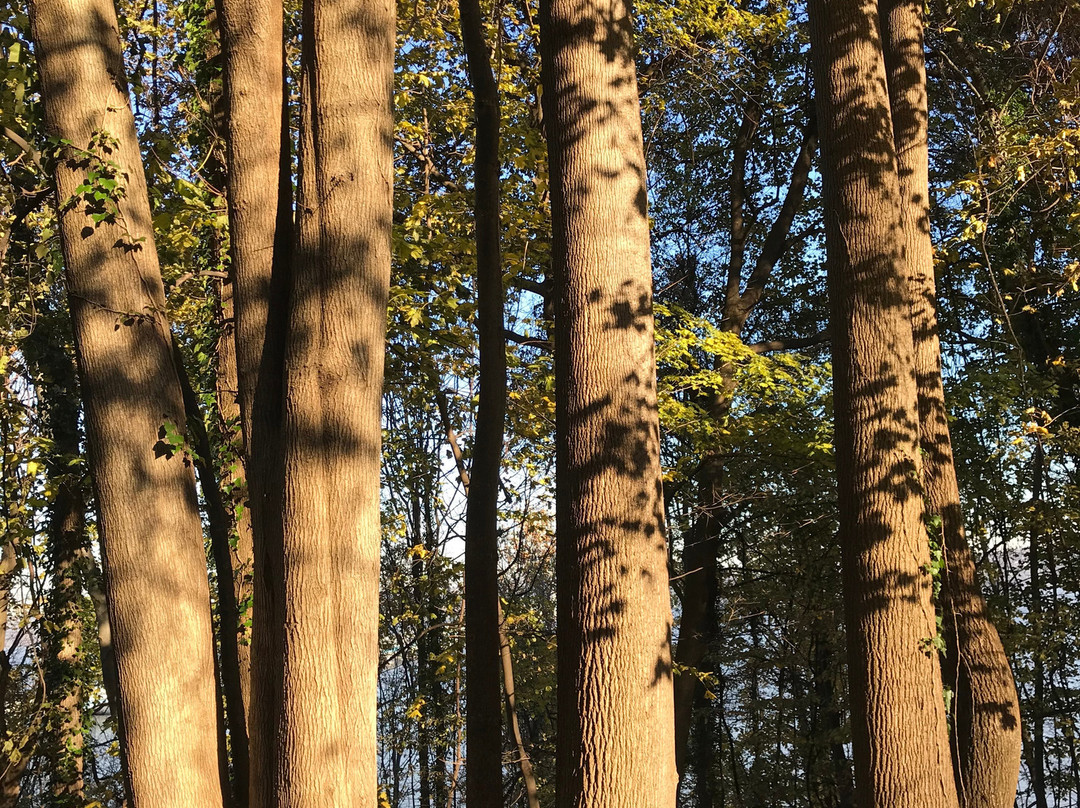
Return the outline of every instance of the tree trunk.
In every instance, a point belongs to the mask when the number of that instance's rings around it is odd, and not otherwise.
[[[1045,617],[1042,596],[1042,571],[1041,546],[1045,536],[1043,494],[1045,467],[1045,451],[1040,439],[1036,438],[1032,462],[1032,494],[1028,505],[1031,509],[1028,552],[1029,572],[1029,628],[1040,637],[1045,630]],[[1036,647],[1033,656],[1033,697],[1030,708],[1031,738],[1027,754],[1029,775],[1036,808],[1048,808],[1045,730],[1046,716],[1045,684],[1046,678],[1043,656]]]
[[[233,806],[241,808],[247,805],[249,754],[240,665],[238,628],[240,621],[235,592],[230,541],[232,521],[224,502],[214,466],[212,449],[199,402],[184,369],[182,353],[176,344],[175,353],[185,407],[188,432],[192,437],[196,467],[205,505],[211,552],[217,575],[217,600],[220,659],[218,667],[219,680],[224,702],[224,725],[228,732],[228,747],[219,750],[225,763],[223,770],[227,779],[231,776]]]
[[[276,804],[277,738],[280,717],[282,604],[281,443],[282,393],[292,237],[291,141],[288,104],[284,91],[284,33],[282,0],[217,0],[222,35],[227,169],[226,196],[229,220],[237,403],[240,418],[251,527],[252,622],[250,655],[252,672],[246,699],[250,760],[250,804],[255,808],[268,808]],[[238,543],[238,568],[248,565],[244,544]]]
[[[231,520],[236,536],[235,547],[230,541],[229,554],[234,600],[237,608],[236,647],[240,694],[246,724],[250,707],[251,669],[250,665],[251,643],[250,613],[253,577],[253,540],[250,499],[245,468],[247,461],[244,451],[237,391],[238,385],[237,374],[233,283],[230,277],[217,286],[221,308],[221,329],[217,347],[216,398],[224,435],[231,445],[229,456],[236,459],[220,471],[231,492]]]
[[[215,285],[219,306],[215,383],[216,402],[222,436],[229,446],[217,470],[218,478],[228,485],[231,500],[228,515],[236,542],[230,541],[230,563],[234,599],[237,605],[236,647],[240,694],[246,726],[250,704],[250,657],[251,643],[250,614],[253,572],[252,524],[246,475],[247,456],[245,450],[238,397],[238,371],[236,351],[236,320],[234,298],[234,271],[228,277],[217,281]],[[210,80],[202,90],[207,95],[212,131],[216,137],[211,143],[203,172],[213,187],[225,189],[228,174],[225,163],[225,145],[229,138],[225,117],[225,99],[221,82]],[[205,57],[212,65],[211,78],[223,72],[222,34],[219,10],[214,2],[206,8],[207,28],[211,36],[207,37]],[[221,234],[214,230],[210,235],[211,264],[218,267],[223,263]],[[247,802],[247,782],[233,783]],[[219,199],[228,203],[224,191]]]
[[[538,789],[531,762],[521,732],[516,709],[516,695],[514,681],[513,664],[509,637],[506,631],[500,608],[499,621],[502,671],[505,699],[506,717],[524,787],[529,808],[539,808]]]
[[[953,691],[954,729],[952,736],[954,771],[961,808],[1010,808],[1015,798],[1022,743],[1018,699],[1009,662],[980,590],[973,555],[966,539],[944,397],[936,309],[936,295],[929,224],[928,123],[922,4],[911,0],[886,0],[880,7],[897,159],[906,263],[911,285],[911,313],[917,378],[925,511],[930,520],[939,519],[946,564],[942,579],[942,609],[948,634],[945,681]]]
[[[467,808],[499,808],[503,805],[500,669],[500,609],[498,587],[498,502],[506,400],[506,357],[500,235],[500,99],[485,40],[479,0],[459,0],[462,38],[473,97],[476,135],[474,216],[477,256],[477,322],[480,354],[479,395],[465,527],[466,670],[466,757],[467,761],[466,802]]]
[[[541,5],[541,40],[544,44],[544,97],[552,189],[553,263],[557,288],[555,347],[557,454],[558,698],[557,803],[563,806],[666,808],[674,805],[678,780],[674,755],[670,604],[659,448],[650,258],[644,161],[629,4],[547,0]]]
[[[85,522],[86,482],[82,468],[70,465],[80,454],[79,404],[75,366],[61,342],[66,329],[57,328],[58,323],[42,320],[22,344],[22,351],[40,379],[39,400],[43,406],[52,447],[47,468],[53,494],[48,529],[52,585],[45,604],[45,638],[48,645],[44,678],[50,714],[42,744],[48,763],[51,796],[49,804],[61,808],[81,808],[85,805],[83,770],[83,685],[81,677],[82,612],[82,584],[90,556]]]
[[[917,395],[896,159],[876,1],[841,3],[813,0],[810,4],[810,29],[821,137],[828,275],[832,312],[837,475],[855,768],[859,803],[867,808],[914,806],[955,808],[958,804],[953,778],[938,654],[928,538],[922,522],[923,503],[919,483]]]
[[[391,108],[396,12],[391,0],[305,1],[303,15],[298,253],[296,257],[286,353],[283,516],[283,673],[282,706],[275,773],[279,808],[319,804],[328,808],[373,808],[376,804],[376,696],[379,600],[381,421],[380,416],[391,249],[393,119]]]
[[[35,0],[30,9],[49,132],[67,142],[54,169],[57,197],[61,210],[61,235],[85,415],[88,448],[95,489],[126,736],[130,795],[135,808],[216,808],[222,805],[222,786],[218,777],[212,630],[202,530],[190,460],[169,439],[185,418],[154,242],[143,168],[124,78],[122,53],[113,4],[104,0]],[[103,203],[77,189],[93,172],[117,185],[93,184],[110,198]]]

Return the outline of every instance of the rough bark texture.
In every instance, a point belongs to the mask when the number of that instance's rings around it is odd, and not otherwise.
[[[105,566],[105,578],[122,702],[131,800],[134,808],[219,808],[223,795],[218,775],[213,654],[208,583],[193,472],[189,460],[162,441],[165,425],[182,426],[184,410],[153,239],[143,168],[128,98],[114,8],[109,0],[37,0],[31,5],[32,27],[50,133],[71,143],[61,154],[54,170],[66,273]],[[84,197],[75,191],[92,167],[114,168],[122,190],[109,217],[95,227]]]
[[[652,289],[644,161],[629,8],[628,4],[551,0],[541,5],[541,38],[544,45],[544,96],[552,188],[553,250],[556,296],[558,660],[557,803],[562,806],[665,808],[674,805],[677,783],[674,753],[670,605],[660,463],[653,332]]]
[[[300,162],[298,242],[287,343],[284,427],[283,566],[283,672],[282,706],[276,762],[277,806],[375,807],[376,803],[376,686],[378,659],[381,428],[380,417],[391,252],[392,178],[392,88],[396,11],[391,0],[306,1],[303,8]]]
[[[204,500],[212,556],[216,572],[219,658],[217,672],[223,699],[219,736],[222,742],[220,753],[224,778],[230,781],[232,805],[241,808],[247,805],[249,754],[240,665],[238,628],[240,620],[235,591],[230,540],[232,521],[225,504],[213,462],[213,453],[199,401],[186,374],[180,349],[176,344],[175,353],[185,408],[188,431],[194,448],[195,464]]]
[[[822,148],[822,170],[833,339],[837,471],[855,767],[859,804],[867,808],[913,806],[953,808],[958,805],[953,778],[939,661],[932,641],[937,632],[919,476],[917,396],[896,160],[876,1],[844,3],[814,0],[810,4],[810,27]]]
[[[251,559],[243,558],[247,546],[238,542],[238,569],[250,563],[252,582],[251,679],[245,696],[250,757],[250,804],[259,808],[273,805],[280,706],[282,599],[280,590],[282,549],[280,455],[283,361],[288,308],[289,261],[293,236],[288,108],[284,97],[283,10],[280,0],[218,0],[224,57],[223,66],[227,167],[226,195],[229,215],[236,375],[236,400],[240,418],[251,525]]]
[[[939,519],[946,564],[942,580],[942,604],[948,649],[943,679],[953,692],[954,718],[952,745],[957,790],[962,808],[1009,808],[1015,797],[1022,744],[1017,694],[1008,660],[981,594],[973,556],[966,538],[944,399],[936,310],[936,295],[929,224],[929,208],[927,106],[922,4],[908,0],[887,0],[880,5],[897,157],[906,264],[910,279],[911,311],[918,393],[925,507],[927,516]]]
[[[43,676],[50,713],[41,746],[48,764],[51,797],[49,803],[57,808],[83,808],[85,803],[83,769],[83,690],[79,667],[82,662],[82,585],[89,563],[89,546],[85,522],[87,482],[82,467],[73,467],[70,462],[80,456],[79,405],[75,366],[62,343],[66,329],[58,328],[55,321],[42,321],[22,343],[22,351],[39,380],[42,405],[52,446],[47,467],[50,486],[54,492],[49,513],[48,539],[53,585],[45,604],[45,639],[49,647]]]
[[[476,135],[474,220],[476,232],[479,353],[479,397],[466,517],[465,580],[466,618],[466,754],[467,758],[466,805],[470,808],[498,808],[503,805],[500,670],[500,609],[498,587],[498,501],[506,403],[506,357],[500,235],[500,99],[485,40],[479,0],[459,0],[461,31],[473,97]]]

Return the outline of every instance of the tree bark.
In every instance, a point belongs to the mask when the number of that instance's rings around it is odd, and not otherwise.
[[[82,635],[82,585],[90,556],[85,522],[86,482],[82,469],[70,464],[80,456],[79,401],[74,362],[67,354],[61,341],[66,330],[44,319],[22,343],[22,350],[40,380],[39,400],[43,407],[52,444],[47,470],[54,497],[50,506],[48,531],[52,586],[45,603],[45,639],[48,646],[44,676],[50,716],[41,745],[48,761],[51,797],[50,804],[60,808],[81,808],[85,805],[83,770],[83,685],[80,672]]]
[[[1045,451],[1041,440],[1036,438],[1032,462],[1031,497],[1029,501],[1031,512],[1029,525],[1028,546],[1029,579],[1028,594],[1029,624],[1041,634],[1045,629],[1045,616],[1042,595],[1042,570],[1041,547],[1045,539],[1044,512],[1044,501]],[[1031,738],[1026,754],[1032,791],[1035,799],[1036,808],[1048,808],[1045,728],[1046,718],[1046,706],[1045,691],[1046,677],[1044,660],[1037,650],[1033,655],[1033,697],[1030,708]]]
[[[906,263],[911,286],[911,312],[917,380],[925,510],[928,517],[939,519],[946,564],[942,578],[942,607],[948,647],[944,677],[953,692],[954,728],[951,738],[957,791],[962,808],[1010,808],[1015,798],[1022,743],[1018,698],[1009,662],[980,590],[974,559],[966,538],[943,390],[932,249],[929,224],[928,123],[922,4],[911,0],[884,0],[880,7],[897,159]]]
[[[251,678],[245,700],[249,741],[249,803],[256,808],[276,806],[277,736],[280,720],[282,625],[281,429],[285,339],[288,315],[291,249],[294,236],[292,218],[291,139],[285,85],[283,10],[281,0],[217,0],[222,35],[227,169],[226,193],[229,221],[237,406],[239,410],[251,527],[251,559],[247,559],[243,533],[238,544],[238,569],[250,565],[252,580]]]
[[[538,789],[531,762],[521,732],[516,709],[516,694],[514,682],[513,663],[509,639],[500,609],[499,626],[502,672],[506,713],[506,720],[508,725],[524,787],[528,808],[539,808]]]
[[[957,806],[938,657],[928,537],[922,522],[915,367],[896,160],[877,5],[873,0],[845,3],[812,0],[808,9],[821,138],[828,276],[832,313],[837,474],[855,768],[859,804],[869,808]]]
[[[106,586],[121,691],[131,800],[135,808],[217,808],[222,805],[222,785],[218,779],[213,652],[208,584],[194,477],[189,459],[168,442],[168,430],[184,424],[184,410],[155,247],[140,151],[129,103],[114,8],[108,0],[36,0],[31,5],[32,26],[49,132],[67,142],[56,163],[55,179],[68,292],[84,403],[86,432],[101,532]],[[118,181],[100,224],[90,220],[95,207],[78,188],[92,168]]]
[[[376,696],[379,600],[381,421],[380,414],[391,254],[393,124],[391,106],[396,12],[391,0],[305,1],[303,13],[298,251],[294,271],[287,342],[284,420],[282,706],[275,772],[278,808],[313,805],[335,808],[373,808],[376,804]]]
[[[500,608],[498,588],[498,508],[506,399],[506,357],[500,235],[500,99],[485,40],[479,0],[459,0],[462,38],[474,103],[474,121],[476,129],[474,219],[476,233],[479,360],[479,396],[465,527],[466,666],[466,757],[467,761],[466,804],[470,808],[500,808],[503,804],[501,700],[500,685]]]
[[[218,645],[220,649],[218,675],[224,703],[223,723],[228,732],[228,745],[219,751],[225,763],[223,769],[226,779],[231,777],[233,806],[241,808],[247,805],[249,754],[240,664],[238,627],[240,620],[235,591],[230,540],[232,521],[224,502],[214,465],[212,449],[198,398],[192,388],[184,367],[179,345],[175,345],[175,361],[179,371],[188,431],[192,438],[195,465],[204,501],[212,556],[217,576]]]
[[[678,778],[674,756],[670,604],[660,462],[646,181],[629,4],[547,0],[541,4],[545,110],[552,190],[553,254],[556,294],[555,352],[557,455],[558,692],[557,803],[564,806],[666,808],[674,805]]]
[[[247,462],[238,399],[238,370],[236,350],[236,321],[234,297],[234,272],[230,271],[227,277],[218,280],[215,285],[219,306],[215,383],[216,402],[222,436],[228,447],[216,471],[218,478],[228,485],[230,505],[227,511],[231,529],[235,531],[235,543],[230,540],[230,565],[234,599],[237,605],[236,648],[241,703],[244,715],[245,751],[247,747],[246,727],[250,702],[251,603],[253,571],[253,552],[252,527],[246,469]],[[208,36],[205,47],[205,57],[211,65],[210,79],[202,90],[207,96],[212,136],[203,173],[214,188],[223,189],[219,199],[228,203],[224,191],[227,180],[225,149],[229,136],[226,124],[223,85],[211,79],[224,72],[223,40],[219,8],[211,2],[206,9]],[[214,230],[210,235],[211,266],[222,266],[223,248],[221,234]],[[247,802],[247,785],[246,781],[233,783]]]
[[[237,661],[241,702],[246,724],[249,716],[251,680],[251,630],[250,626],[253,576],[253,532],[250,501],[246,470],[247,460],[244,450],[237,391],[238,387],[235,330],[235,313],[232,278],[218,284],[218,294],[221,307],[220,332],[217,349],[216,398],[223,434],[230,443],[229,456],[236,459],[227,467],[221,468],[221,474],[231,492],[230,520],[236,535],[235,547],[230,540],[229,553],[234,600],[237,608],[235,632]]]

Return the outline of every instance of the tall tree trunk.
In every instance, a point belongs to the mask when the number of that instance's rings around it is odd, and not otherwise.
[[[184,425],[184,410],[155,248],[141,156],[128,99],[114,5],[106,0],[35,0],[30,9],[49,132],[68,143],[55,166],[55,185],[61,212],[61,235],[104,558],[106,584],[126,730],[129,793],[136,808],[179,807],[216,808],[222,804],[222,785],[218,778],[212,631],[202,530],[192,470],[185,455],[168,444],[168,431]],[[115,178],[121,191],[99,213],[77,188],[94,168]]]
[[[660,462],[646,181],[629,4],[547,0],[541,4],[545,111],[552,187],[553,261],[557,292],[555,342],[557,457],[558,698],[557,803],[564,806],[666,808],[674,805],[678,780],[674,756],[670,602]]]
[[[465,558],[466,638],[466,757],[467,761],[466,800],[467,808],[500,808],[503,803],[500,672],[500,612],[498,588],[498,500],[506,402],[506,357],[500,235],[500,99],[485,40],[479,0],[459,0],[461,31],[473,97],[476,135],[474,220],[476,232],[479,352],[479,399],[466,515]]]
[[[911,286],[911,312],[917,380],[925,510],[930,519],[939,518],[946,564],[942,579],[942,606],[948,646],[944,678],[954,694],[954,731],[951,736],[957,790],[962,808],[1008,808],[1014,802],[1022,746],[1017,693],[1007,657],[980,590],[974,559],[966,538],[943,391],[932,249],[929,225],[928,114],[923,33],[923,4],[914,0],[885,0],[880,7],[897,160],[906,264]]]
[[[1029,564],[1029,626],[1039,637],[1045,629],[1045,618],[1042,594],[1042,570],[1041,547],[1045,535],[1043,505],[1045,462],[1044,448],[1040,439],[1036,438],[1032,462],[1031,512],[1029,534],[1028,560]],[[1045,665],[1041,654],[1036,650],[1033,655],[1033,699],[1030,710],[1030,718],[1032,729],[1027,758],[1031,789],[1035,798],[1036,808],[1048,808],[1045,730],[1046,716],[1045,686],[1046,682]]]
[[[65,330],[55,323],[42,320],[22,344],[22,351],[40,379],[40,396],[52,445],[47,468],[50,486],[54,492],[49,514],[48,530],[52,585],[45,604],[45,638],[48,646],[44,678],[50,714],[42,744],[48,763],[51,796],[49,804],[61,808],[84,808],[83,750],[84,746],[82,703],[84,699],[81,666],[83,582],[90,558],[85,521],[87,481],[81,468],[70,465],[80,454],[79,402],[75,367],[62,342]]]
[[[380,526],[381,404],[391,249],[393,119],[391,110],[396,10],[391,0],[305,1],[303,10],[300,163],[298,242],[287,341],[284,422],[282,710],[275,771],[279,808],[317,804],[334,808],[363,808],[376,806],[376,693],[378,641]]]
[[[238,543],[238,570],[250,564],[252,580],[251,678],[246,699],[250,768],[249,802],[256,808],[276,805],[277,737],[280,709],[283,609],[281,587],[282,540],[280,447],[285,338],[287,324],[292,227],[291,140],[285,86],[283,11],[281,0],[217,0],[222,37],[227,169],[226,193],[229,221],[237,405],[240,417],[251,526],[251,559],[245,558],[246,545]]]
[[[234,590],[233,596],[238,608],[237,623],[233,628],[237,636],[236,647],[240,694],[245,720],[245,750],[247,714],[250,704],[250,611],[253,570],[252,526],[245,467],[247,463],[238,400],[238,371],[236,351],[236,322],[234,298],[234,273],[230,272],[228,277],[218,280],[215,285],[219,306],[215,383],[217,412],[221,422],[219,427],[228,446],[224,462],[218,464],[217,477],[228,486],[231,501],[228,516],[235,534],[235,543],[230,541],[231,576]],[[222,84],[211,79],[202,91],[207,95],[212,136],[203,173],[214,188],[225,189],[227,179],[225,148],[229,137],[225,117],[225,101]],[[224,61],[220,13],[215,2],[206,7],[207,36],[204,56],[211,65],[210,79],[222,74]],[[214,230],[210,236],[211,265],[222,266],[223,250],[221,234]],[[247,783],[246,779],[234,784],[247,803]],[[227,201],[223,190],[220,200]]]
[[[808,8],[821,140],[828,271],[832,314],[837,474],[855,766],[859,803],[867,808],[914,806],[955,808],[958,804],[953,778],[939,660],[934,644],[937,632],[919,476],[917,392],[896,160],[877,5],[873,0],[845,3],[812,0]]]
[[[217,579],[217,598],[220,657],[217,671],[224,702],[224,726],[228,731],[228,747],[219,750],[227,779],[231,776],[233,805],[242,808],[247,804],[249,754],[238,645],[239,612],[235,594],[230,540],[232,521],[224,502],[213,461],[213,453],[199,401],[184,368],[182,355],[177,343],[175,353],[184,402],[188,432],[192,439],[195,465],[203,495],[213,560]]]

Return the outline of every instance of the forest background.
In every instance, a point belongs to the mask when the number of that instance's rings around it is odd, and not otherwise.
[[[839,568],[822,214],[805,7],[800,4],[646,0],[636,5],[637,63],[649,188],[664,481],[676,632],[691,618],[704,641],[691,660],[677,652],[675,675],[691,718],[679,804],[690,806],[843,806],[852,785]],[[1018,806],[1080,806],[1077,474],[1080,298],[1080,151],[1080,6],[1070,0],[947,3],[928,4],[931,217],[946,397],[968,535],[1019,692],[1024,744]],[[456,2],[400,2],[394,94],[395,152],[393,267],[383,406],[382,550],[378,726],[380,799],[390,806],[455,806],[465,795],[463,548],[467,482],[477,424],[477,299],[473,229],[473,110]],[[118,806],[124,794],[109,677],[109,636],[81,429],[57,221],[46,164],[57,144],[46,137],[28,18],[20,3],[0,4],[0,342],[2,458],[0,596],[7,631],[0,663],[0,801],[21,807],[51,804],[55,769],[73,749],[57,742],[67,709],[49,684],[59,628],[79,624],[74,660],[85,801]],[[506,301],[507,415],[499,509],[499,594],[503,618],[503,675],[512,670],[513,701],[502,769],[506,805],[554,804],[555,706],[554,432],[550,212],[535,3],[510,0],[481,8],[502,107],[502,264]],[[226,342],[232,326],[224,184],[220,46],[213,4],[122,0],[117,7],[171,322],[191,388],[187,425],[164,424],[162,452],[187,453],[198,468],[220,656],[229,618],[217,570],[228,564],[238,619],[250,626],[250,571],[238,562],[246,494],[239,462],[239,425]],[[82,496],[86,547],[73,572],[57,564],[50,517],[65,490]],[[81,191],[107,220],[116,179],[100,165]],[[708,483],[718,538],[706,549],[690,541]],[[289,8],[286,45],[290,92],[298,87],[300,9]],[[71,614],[57,615],[55,591],[73,592]]]

